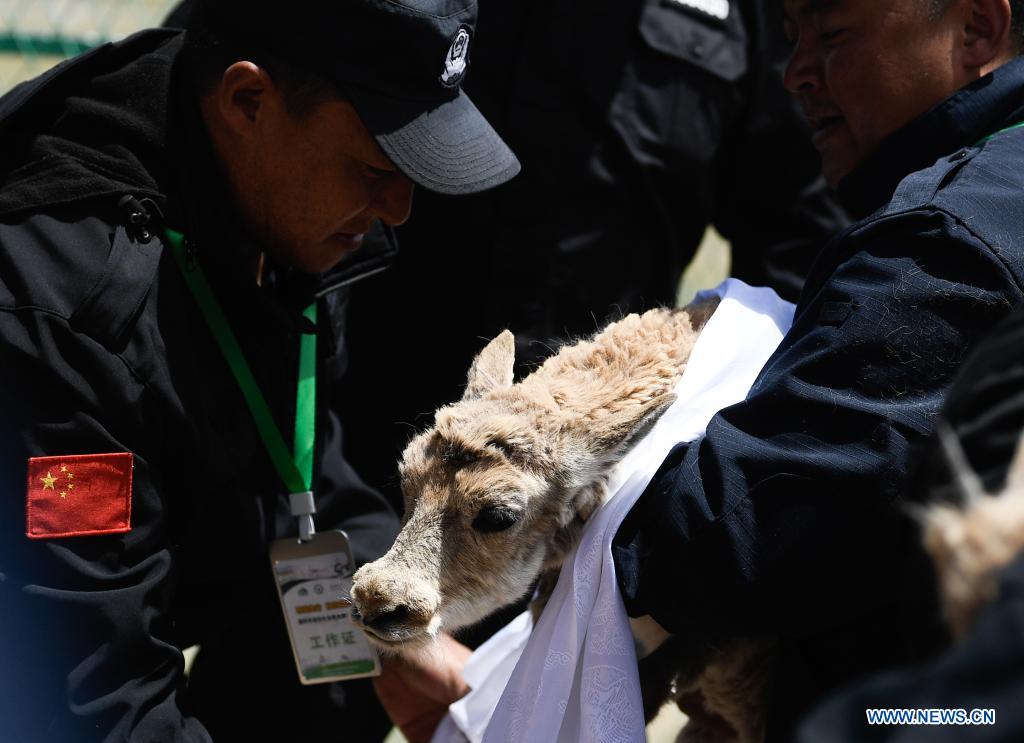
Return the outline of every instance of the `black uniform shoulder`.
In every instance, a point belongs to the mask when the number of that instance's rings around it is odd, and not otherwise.
[[[1024,280],[1024,272],[1021,268],[1024,258],[1021,254],[1021,237],[1024,233],[1024,146],[1024,128],[999,134],[987,141],[951,157],[962,157],[964,163],[953,174],[939,185],[935,199],[938,206],[956,215],[1000,255],[1009,264],[1013,265],[1017,280]]]
[[[875,222],[915,212],[939,212],[980,241],[1006,265],[1019,285],[1024,286],[1024,214],[1022,210],[1024,188],[1024,130],[1001,134],[984,143],[960,149],[942,157],[929,167],[914,172],[903,179],[886,207],[875,215]]]
[[[154,282],[162,250],[161,243],[131,224],[132,206],[130,202],[121,206],[105,201],[32,214],[17,219],[0,222],[0,312],[43,312],[65,319],[77,331],[85,334],[112,350],[122,346]]]
[[[726,0],[671,0],[663,3],[645,3],[640,17],[640,34],[647,45],[660,52],[692,65],[715,77],[731,82],[738,80],[748,71],[747,41],[748,34],[740,4]]]
[[[1024,189],[1024,130],[1001,133],[990,140],[945,154],[927,166],[901,177],[889,199],[873,212],[834,237],[812,272],[807,285],[816,287],[839,264],[867,246],[889,245],[898,252],[901,244],[908,250],[919,249],[922,244],[942,245],[942,250],[931,253],[932,262],[964,256],[966,252],[992,255],[1003,267],[1018,288],[1024,288],[1024,213],[1021,208]]]
[[[184,41],[180,33],[157,30],[142,32],[116,44],[107,44],[68,60],[0,97],[0,134],[6,146],[0,156],[0,218],[126,193],[159,197],[174,162],[167,159],[169,105],[174,71]]]
[[[155,278],[162,245],[139,225],[139,200],[124,201],[129,196],[163,203],[176,159],[168,144],[174,72],[184,39],[178,33],[156,30],[139,33],[117,44],[107,44],[57,66],[0,98],[0,134],[8,146],[0,157],[0,310],[8,312],[42,312],[65,319],[73,328],[112,349],[124,343]]]

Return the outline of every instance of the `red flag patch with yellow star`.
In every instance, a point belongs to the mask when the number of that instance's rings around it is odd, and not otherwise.
[[[27,537],[37,539],[123,533],[130,531],[133,453],[109,453],[103,454],[34,457],[29,459],[27,487]]]

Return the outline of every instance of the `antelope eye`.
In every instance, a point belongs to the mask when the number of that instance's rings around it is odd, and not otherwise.
[[[516,452],[514,447],[507,442],[500,439],[490,439],[486,445],[499,451],[508,459],[513,459]]]
[[[479,457],[476,453],[459,448],[450,447],[444,450],[441,455],[442,460],[449,464],[457,466],[471,464],[478,461]]]
[[[519,513],[511,508],[499,506],[487,506],[480,510],[471,526],[476,530],[485,533],[492,533],[506,530],[515,524],[519,518]]]

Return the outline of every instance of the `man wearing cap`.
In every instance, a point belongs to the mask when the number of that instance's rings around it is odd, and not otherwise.
[[[396,533],[396,517],[379,495],[364,485],[342,456],[341,431],[329,397],[345,368],[346,352],[342,333],[348,284],[387,266],[394,250],[390,229],[408,217],[414,185],[445,193],[469,193],[503,183],[518,171],[517,161],[459,89],[472,48],[475,2],[387,1],[257,3],[201,2],[186,33],[148,31],[67,62],[0,98],[0,549],[0,740],[17,741],[308,739],[375,740],[388,728],[367,683],[300,685],[267,561],[269,542],[298,534],[292,492],[313,490],[318,529],[343,528],[360,563],[382,554]],[[201,649],[186,684],[181,649],[198,643]],[[288,443],[284,465],[272,451],[273,432]],[[385,235],[372,250],[361,245],[373,229]]]

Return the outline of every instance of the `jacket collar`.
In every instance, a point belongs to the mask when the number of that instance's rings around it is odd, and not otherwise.
[[[1024,58],[1018,57],[957,92],[883,141],[873,153],[838,185],[841,200],[855,218],[864,218],[883,206],[889,201],[901,180],[911,173],[931,166],[936,160],[961,148],[970,147],[986,136],[1024,120]]]

